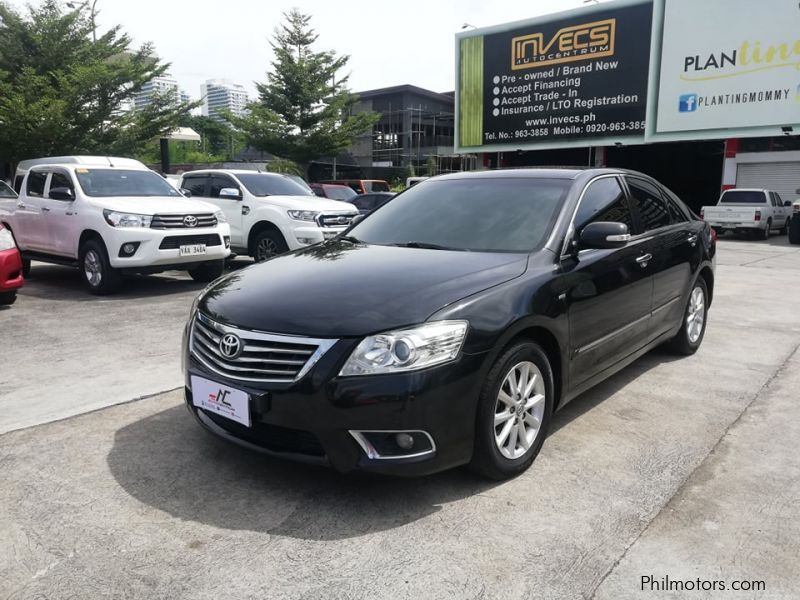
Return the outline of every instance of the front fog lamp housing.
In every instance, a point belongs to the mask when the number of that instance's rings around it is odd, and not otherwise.
[[[462,347],[468,327],[467,321],[437,321],[406,329],[387,332],[371,336],[362,340],[350,356],[340,372],[340,376],[353,376],[414,371],[446,363],[456,359]]]

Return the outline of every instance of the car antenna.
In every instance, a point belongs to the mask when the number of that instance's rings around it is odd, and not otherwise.
[[[110,157],[106,156],[106,158],[109,163],[110,167],[114,168],[114,164],[112,162]]]

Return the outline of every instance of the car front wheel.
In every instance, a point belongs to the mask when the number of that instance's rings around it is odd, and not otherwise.
[[[256,234],[252,244],[251,254],[256,262],[263,262],[288,251],[288,247],[282,235],[276,231],[268,229]]]
[[[474,455],[470,466],[476,472],[489,478],[498,480],[513,477],[529,467],[539,452],[546,436],[554,406],[554,385],[551,365],[545,353],[537,343],[525,341],[514,344],[500,357],[489,372],[481,393],[478,409]]]
[[[15,304],[17,297],[17,291],[13,291],[9,292],[0,293],[0,306]]]
[[[93,239],[88,241],[82,246],[80,254],[80,267],[84,282],[91,294],[102,295],[111,294],[119,288],[121,281],[121,277],[118,271],[111,267],[105,247],[101,242]]]

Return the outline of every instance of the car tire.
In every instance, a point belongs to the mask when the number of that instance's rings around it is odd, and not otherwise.
[[[800,218],[794,218],[790,221],[789,228],[789,242],[795,245],[800,243]]]
[[[779,234],[782,235],[787,235],[790,222],[791,218],[787,218],[785,221],[784,226],[779,230]]]
[[[263,262],[288,251],[288,247],[282,235],[277,231],[270,229],[266,229],[257,233],[253,239],[250,253],[256,262]]]
[[[759,231],[759,235],[760,239],[766,240],[769,239],[772,227],[772,223],[771,219],[768,219],[767,222],[765,229]]]
[[[83,280],[89,292],[96,295],[105,295],[113,293],[119,289],[121,282],[121,276],[118,270],[111,267],[107,252],[103,243],[94,239],[90,239],[81,246],[79,265]]]
[[[24,279],[30,278],[31,274],[31,260],[23,257],[22,262],[22,274]]]
[[[8,292],[0,293],[0,306],[4,306],[11,305],[15,303],[17,298],[17,291]]]
[[[188,273],[194,281],[205,283],[211,282],[223,275],[226,263],[225,259],[203,262],[196,266],[188,269]]]
[[[499,357],[487,375],[479,397],[473,457],[470,466],[471,470],[485,477],[496,480],[511,478],[525,471],[532,463],[538,454],[546,437],[554,406],[554,385],[552,368],[546,354],[538,344],[530,341],[522,341],[514,344]],[[533,386],[530,393],[514,391],[512,383],[515,379],[518,383],[524,381]],[[538,427],[531,438],[530,431],[538,421]],[[527,367],[529,375],[527,379],[523,378]],[[535,380],[530,375],[536,375]]]
[[[704,277],[698,277],[693,286],[683,312],[680,329],[676,336],[669,343],[670,350],[678,354],[687,356],[694,354],[699,348],[703,341],[708,319],[708,289]]]

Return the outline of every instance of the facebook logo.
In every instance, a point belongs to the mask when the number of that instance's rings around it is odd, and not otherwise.
[[[679,96],[679,112],[692,112],[696,111],[697,107],[697,100],[698,98],[696,94],[687,94]]]

